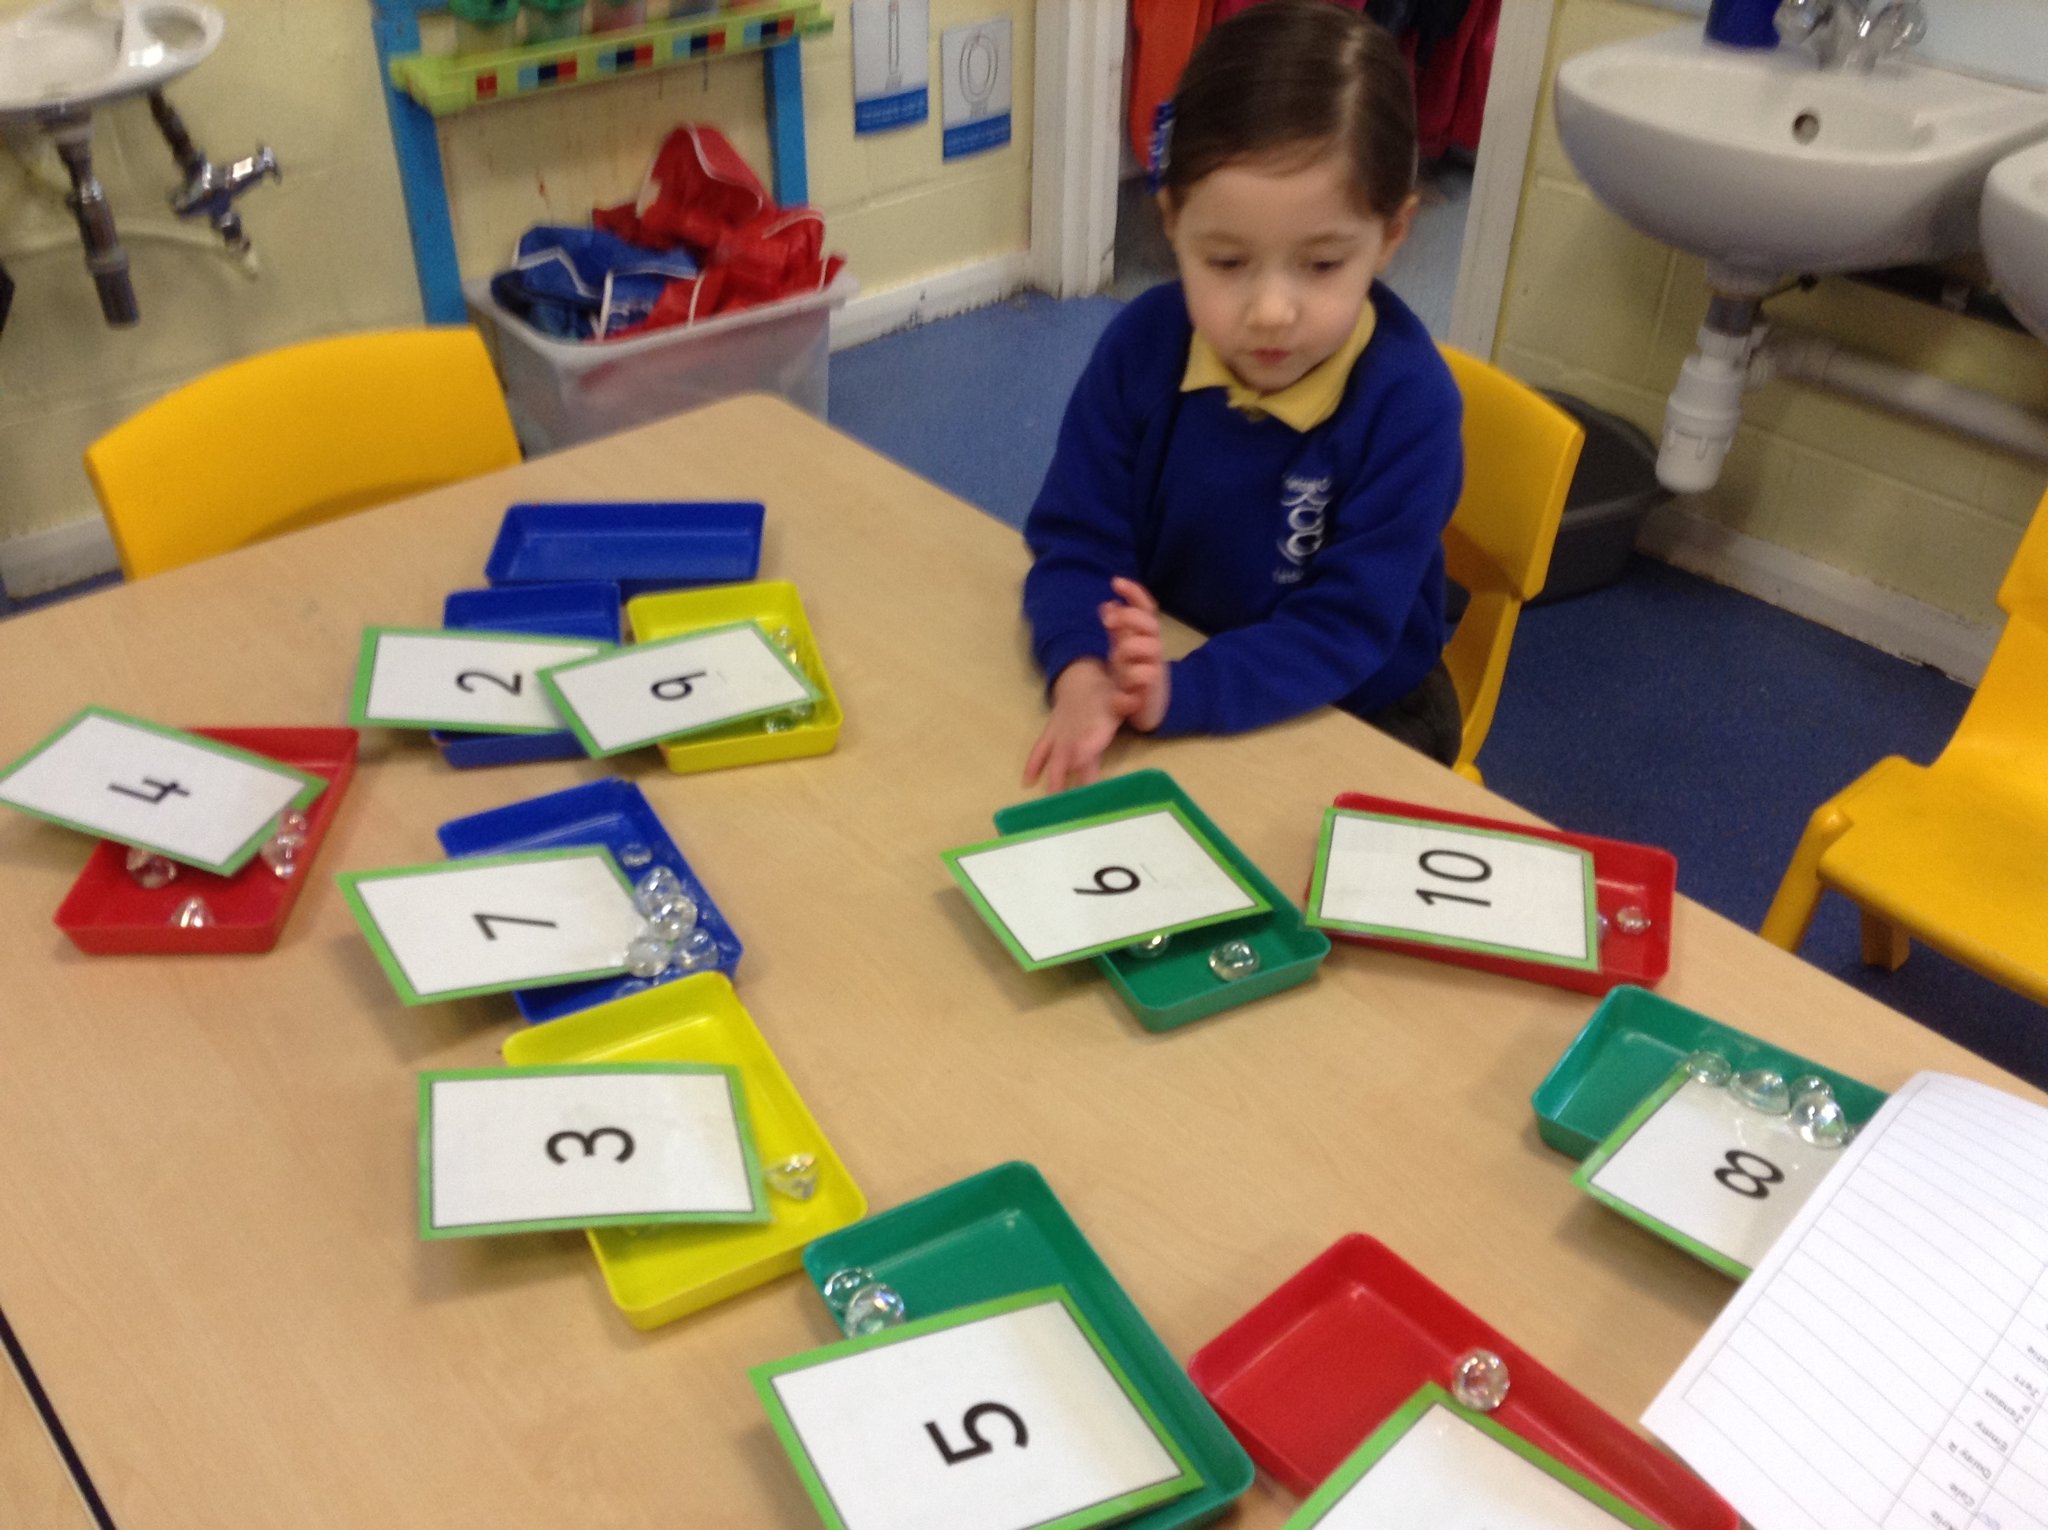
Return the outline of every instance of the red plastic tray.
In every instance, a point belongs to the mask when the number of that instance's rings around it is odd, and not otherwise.
[[[1353,1233],[1333,1245],[1191,1358],[1189,1374],[1261,1468],[1295,1494],[1306,1497],[1419,1388],[1430,1380],[1449,1386],[1454,1361],[1475,1346],[1492,1350],[1509,1366],[1510,1390],[1495,1419],[1672,1530],[1738,1530],[1737,1513],[1686,1467],[1614,1419],[1487,1325],[1377,1240]]]
[[[280,880],[259,856],[228,879],[184,865],[174,881],[157,890],[143,888],[125,870],[126,846],[101,840],[55,915],[55,922],[80,950],[93,954],[186,954],[261,953],[275,947],[354,772],[358,749],[358,732],[348,728],[200,728],[191,731],[318,774],[330,784],[308,808],[309,834],[298,874]],[[206,899],[215,922],[202,928],[179,928],[170,921],[183,900],[196,895]]]
[[[1597,908],[1608,922],[1600,947],[1601,966],[1597,972],[1584,972],[1509,958],[1467,952],[1410,941],[1324,930],[1334,940],[1373,946],[1600,996],[1625,983],[1651,988],[1668,972],[1672,910],[1675,894],[1676,860],[1668,851],[1639,844],[1472,815],[1361,793],[1345,793],[1337,797],[1333,806],[1487,829],[1502,829],[1591,851],[1595,868]],[[1639,935],[1627,935],[1613,922],[1615,911],[1631,905],[1644,911],[1653,922]]]

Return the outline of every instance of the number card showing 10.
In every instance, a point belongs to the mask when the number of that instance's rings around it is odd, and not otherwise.
[[[1549,966],[1595,971],[1599,966],[1596,884],[1591,853],[1578,847],[1514,833],[1334,808],[1327,812],[1309,898],[1308,922],[1323,928],[1513,958]]]
[[[1078,1530],[1111,1523],[1194,1491],[1201,1482],[1186,1457],[1063,1291],[1052,1287],[973,1306],[752,1370],[754,1385],[827,1526],[834,1530]]]

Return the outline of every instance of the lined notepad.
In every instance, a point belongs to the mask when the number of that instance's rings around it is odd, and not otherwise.
[[[2048,1530],[2048,1176],[2048,1111],[1981,1084],[1923,1073],[1895,1095],[1849,1150],[1644,1416],[1644,1422],[1762,1530]]]

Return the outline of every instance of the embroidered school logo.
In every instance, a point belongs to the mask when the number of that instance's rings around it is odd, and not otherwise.
[[[1305,566],[1324,543],[1331,479],[1290,476],[1283,481],[1282,506],[1286,516],[1287,533],[1280,543],[1280,550],[1286,562],[1274,571],[1275,582],[1287,584],[1302,580]]]

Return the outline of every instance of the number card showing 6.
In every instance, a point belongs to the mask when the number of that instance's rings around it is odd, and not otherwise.
[[[1162,1426],[1062,1290],[1055,1288],[1004,1297],[753,1370],[753,1384],[830,1530],[1079,1530],[1116,1521],[1194,1491],[1201,1483],[1183,1451]]]
[[[353,725],[537,734],[559,730],[562,723],[538,680],[540,670],[603,654],[610,646],[600,642],[528,635],[371,628],[364,635],[351,714]]]
[[[1160,932],[1195,928],[1267,909],[1268,903],[1174,805],[1164,803],[1031,831],[943,854],[947,865],[977,910],[1027,971],[1078,959]]]
[[[1682,1070],[1649,1096],[1579,1168],[1573,1182],[1602,1203],[1673,1242],[1725,1274],[1744,1279],[1788,1225],[1825,1174],[1841,1159],[1841,1149],[1806,1142],[1784,1116],[1767,1115],[1745,1105],[1726,1089],[1693,1081]]]
[[[1334,808],[1327,810],[1309,898],[1308,923],[1325,928],[1522,959],[1547,965],[1595,972],[1599,966],[1596,888],[1592,857],[1586,850],[1511,833]]]
[[[742,622],[682,634],[548,670],[541,677],[544,686],[590,756],[601,757],[818,700],[819,691],[798,666],[770,641],[757,622]]]

